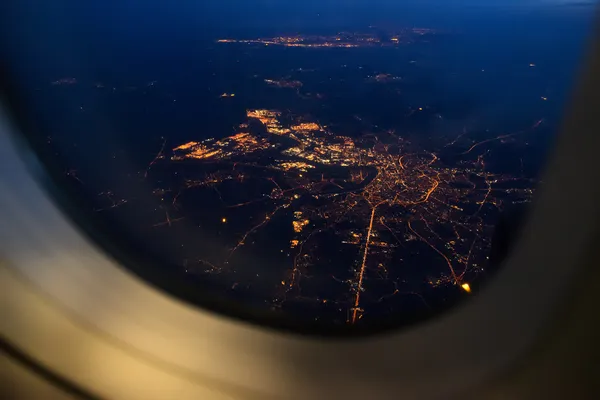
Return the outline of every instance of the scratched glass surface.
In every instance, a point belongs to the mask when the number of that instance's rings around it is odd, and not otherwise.
[[[26,65],[21,74],[32,117],[43,127],[37,138],[63,166],[64,175],[90,206],[86,211],[97,215],[164,264],[164,273],[214,290],[246,305],[305,320],[342,325],[366,324],[388,319],[401,320],[440,309],[474,295],[498,267],[488,260],[496,225],[505,211],[531,202],[540,183],[545,157],[554,140],[584,49],[594,3],[557,1],[499,2],[482,6],[467,1],[369,5],[360,1],[344,6],[327,0],[321,4],[290,2],[277,6],[260,2],[250,9],[239,3],[135,11],[122,7],[83,6],[67,15],[87,28],[76,32],[80,59],[56,56],[72,51],[41,27],[39,40],[47,49],[43,72]],[[84,22],[92,16],[103,23],[90,28]]]

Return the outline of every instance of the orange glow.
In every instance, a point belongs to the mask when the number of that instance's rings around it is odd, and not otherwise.
[[[175,151],[186,150],[191,148],[200,144],[199,142],[192,142],[194,141],[187,143],[179,146],[173,149]]]
[[[294,248],[298,246],[299,242],[299,240],[293,239],[295,240],[291,240],[290,245],[291,248]]]
[[[355,296],[354,306],[351,321],[353,324],[357,321],[358,313],[361,309],[359,308],[360,300],[360,295],[363,288],[362,283],[363,285],[364,274],[366,267],[367,256],[369,247],[370,238],[372,233],[373,223],[376,211],[376,206],[372,207],[372,208],[369,226],[368,228],[362,262],[359,272],[357,282],[357,288]]]
[[[307,219],[303,219],[305,220],[294,221],[292,222],[293,226],[294,232],[298,233],[302,231],[305,226],[309,224],[310,221]]]
[[[296,131],[317,131],[321,129],[319,125],[315,123],[302,123],[291,127],[291,130]]]
[[[215,150],[211,150],[205,149],[200,148],[189,155],[194,158],[205,159],[213,157],[221,154],[223,152],[219,149]]]
[[[230,139],[235,140],[239,140],[248,139],[250,136],[250,134],[245,132],[241,132],[241,133],[236,134],[230,137]]]
[[[227,220],[224,216],[221,221],[222,223],[226,223],[227,221]]]
[[[180,152],[184,152],[189,153],[184,155],[176,154],[174,155],[174,159],[190,158],[203,159],[207,159],[213,157],[218,156],[222,154],[222,150],[210,148],[201,143],[195,142],[190,142],[173,149],[174,153]]]
[[[462,289],[468,293],[472,292],[471,291],[470,285],[467,283],[463,283],[461,286]]]
[[[274,134],[278,135],[282,135],[286,134],[290,132],[290,130],[282,127],[278,119],[281,115],[280,111],[261,109],[256,110],[247,110],[247,117],[253,119],[258,119],[266,127],[268,132]]]
[[[189,142],[173,149],[174,154],[172,160],[180,160],[189,158],[206,160],[212,158],[222,158],[230,156],[233,151],[237,151],[250,152],[266,148],[270,145],[267,140],[263,138],[259,138],[247,132],[240,132],[232,136],[215,141],[213,139],[209,139],[202,142]]]
[[[314,166],[303,162],[283,162],[278,165],[284,170],[287,171],[295,169],[303,171],[305,171],[308,169],[316,168]]]

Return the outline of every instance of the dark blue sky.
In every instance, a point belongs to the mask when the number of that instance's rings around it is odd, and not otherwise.
[[[565,19],[570,15],[593,14],[593,6],[598,2],[591,0],[303,0],[210,0],[199,1],[185,0],[174,2],[159,0],[122,0],[118,2],[92,2],[69,0],[20,0],[2,5],[0,13],[0,30],[6,29],[4,37],[15,37],[15,33],[22,33],[31,37],[38,35],[82,35],[93,34],[122,35],[121,39],[132,37],[154,37],[172,33],[197,36],[216,30],[225,32],[245,29],[304,30],[314,28],[333,29],[371,25],[418,25],[436,28],[459,28],[474,21],[503,20],[525,16],[549,14]]]
[[[22,0],[11,3],[3,13],[7,23],[24,18],[51,21],[55,29],[70,25],[88,29],[106,27],[110,21],[118,26],[135,24],[142,29],[154,24],[156,29],[172,28],[183,25],[195,25],[198,29],[205,25],[226,27],[267,25],[274,26],[287,26],[318,25],[329,26],[353,23],[377,23],[384,21],[450,23],[466,18],[497,14],[508,14],[552,13],[558,10],[562,13],[576,12],[583,9],[589,14],[597,1],[590,0],[308,0],[216,0],[171,2],[162,0],[122,0],[118,2],[84,2],[72,0],[58,0],[50,2],[43,0]]]
[[[292,23],[296,26],[321,24],[326,25],[345,24],[353,21],[375,23],[379,21],[426,21],[449,22],[464,17],[505,13],[534,13],[553,12],[559,8],[563,13],[593,6],[595,2],[588,0],[363,0],[212,0],[200,2],[187,1],[174,3],[154,0],[147,0],[141,3],[136,0],[126,0],[119,3],[118,10],[124,16],[134,16],[138,18],[151,18],[158,16],[165,19],[173,18],[181,23],[185,21],[193,22],[208,21],[226,26],[247,25],[253,26],[265,24],[273,26]],[[107,6],[101,6],[105,11]]]
[[[202,49],[201,42],[211,42],[218,37],[254,37],[264,35],[321,32],[330,33],[342,30],[361,30],[371,25],[391,30],[403,27],[425,27],[463,33],[468,37],[482,38],[472,50],[477,51],[489,37],[505,44],[515,43],[539,41],[541,48],[551,44],[546,51],[580,45],[589,30],[596,2],[587,0],[305,0],[217,0],[168,2],[163,0],[122,0],[118,2],[92,2],[69,0],[20,0],[12,2],[2,2],[0,9],[0,49],[3,60],[15,60],[15,73],[22,73],[30,66],[32,74],[41,72],[39,66],[44,65],[47,69],[66,70],[80,59],[114,58],[115,52],[122,54],[153,53],[166,55],[177,51],[185,54]]]

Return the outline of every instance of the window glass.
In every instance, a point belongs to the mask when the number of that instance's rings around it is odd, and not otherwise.
[[[124,266],[169,292],[211,309],[225,303],[240,316],[258,316],[305,326],[371,327],[386,323],[401,324],[427,317],[474,295],[500,267],[540,183],[544,160],[557,134],[583,55],[596,3],[564,0],[426,1],[292,1],[146,2],[17,2],[3,15],[1,44],[11,102],[19,112],[24,133],[46,163],[59,191],[81,218],[75,218],[95,238],[119,254]]]

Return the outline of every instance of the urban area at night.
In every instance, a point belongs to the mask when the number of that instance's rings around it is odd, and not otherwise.
[[[506,40],[495,19],[483,31],[484,41],[466,27],[435,25],[358,23],[338,30],[329,26],[264,30],[248,28],[215,32],[212,36],[175,45],[171,53],[138,55],[130,65],[112,68],[118,57],[100,60],[94,74],[78,74],[74,68],[36,85],[36,96],[47,100],[38,115],[67,128],[46,133],[39,139],[60,162],[64,178],[88,205],[88,211],[102,220],[132,248],[142,249],[170,279],[180,280],[203,293],[215,293],[252,309],[310,324],[361,326],[384,321],[407,321],[445,309],[477,295],[501,268],[490,256],[497,224],[514,210],[528,208],[543,180],[543,165],[561,124],[562,108],[572,86],[571,73],[577,65],[579,50],[564,50],[562,63],[553,63],[554,50],[540,46],[543,34],[527,36],[532,29],[523,23]],[[555,47],[566,49],[575,39],[565,36]]]

